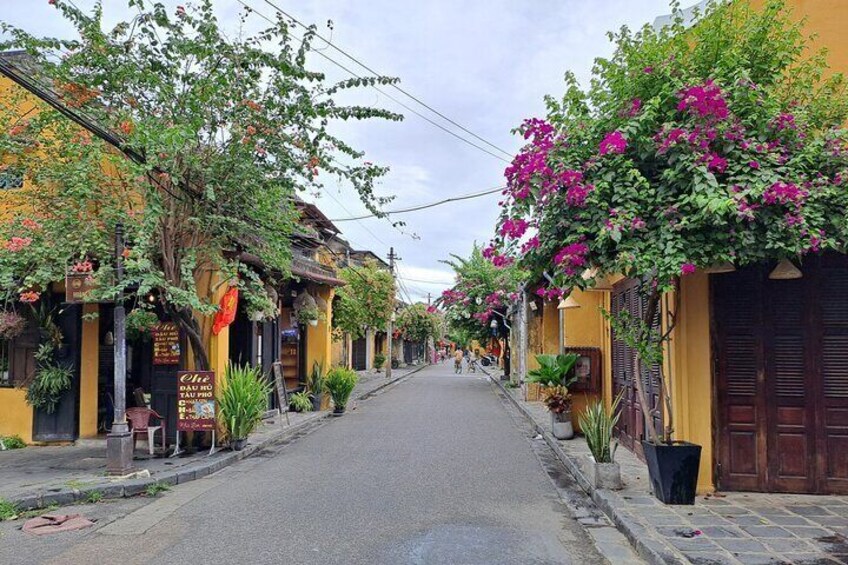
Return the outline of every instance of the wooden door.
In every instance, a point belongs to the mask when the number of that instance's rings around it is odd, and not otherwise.
[[[366,366],[367,348],[365,338],[360,338],[353,340],[352,347],[352,364],[354,370],[365,370]]]
[[[834,255],[806,259],[803,268],[804,278],[793,280],[768,280],[769,266],[744,269],[730,274],[713,276],[714,367],[716,374],[717,426],[717,473],[719,487],[723,489],[807,493],[848,493],[848,264],[844,255]]]
[[[645,421],[635,382],[635,369],[638,359],[635,351],[624,343],[612,330],[612,354],[613,396],[623,393],[620,405],[620,417],[615,429],[615,433],[621,444],[643,458],[641,440],[646,439]],[[611,313],[615,316],[625,311],[632,316],[641,318],[644,310],[643,300],[639,291],[639,282],[634,280],[627,280],[615,286],[611,298]],[[652,420],[655,429],[661,432],[663,424],[661,410],[661,401],[657,367],[649,368],[642,366],[642,383],[650,404],[650,410],[653,415]],[[655,324],[659,324],[659,313],[655,319]]]
[[[74,304],[61,304],[55,321],[61,330],[63,338],[63,344],[55,353],[55,362],[70,369],[72,373],[72,383],[70,388],[64,392],[54,412],[49,414],[43,410],[39,409],[34,410],[33,431],[33,440],[38,441],[72,441],[76,439],[78,434],[78,415],[79,403],[81,331],[81,306]]]

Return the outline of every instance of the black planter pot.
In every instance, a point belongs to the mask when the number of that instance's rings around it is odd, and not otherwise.
[[[234,451],[241,451],[246,447],[247,443],[247,438],[243,438],[241,439],[237,439],[231,440],[231,445]]]
[[[695,500],[702,446],[686,442],[680,441],[667,444],[655,444],[642,440],[642,444],[654,495],[665,504],[680,505],[693,505]]]
[[[313,411],[320,411],[323,396],[323,392],[319,394],[313,394],[311,398],[312,403]]]
[[[337,417],[342,416],[345,412],[346,407],[340,407],[336,406],[333,410],[332,415]]]

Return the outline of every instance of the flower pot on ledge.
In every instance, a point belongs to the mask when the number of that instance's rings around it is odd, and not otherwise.
[[[619,464],[614,462],[602,463],[598,463],[592,455],[587,455],[588,461],[586,467],[587,478],[591,486],[598,489],[603,489],[618,490],[623,489]]]
[[[643,440],[642,444],[651,482],[653,493],[659,500],[666,504],[693,505],[695,500],[701,453],[701,446],[696,444],[683,441],[656,444]]]
[[[559,413],[551,412],[552,432],[556,439],[565,440],[574,438],[574,433],[572,421],[571,411]]]

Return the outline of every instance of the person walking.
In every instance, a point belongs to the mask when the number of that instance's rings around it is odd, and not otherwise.
[[[464,356],[462,348],[457,348],[454,354],[454,358],[455,374],[462,374],[462,364]]]
[[[468,373],[476,373],[477,369],[477,356],[474,351],[469,349],[468,354]]]

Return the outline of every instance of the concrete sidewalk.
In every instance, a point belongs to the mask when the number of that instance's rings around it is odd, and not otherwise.
[[[733,492],[698,497],[694,506],[673,506],[661,504],[651,493],[646,465],[630,451],[619,447],[615,459],[620,465],[625,488],[619,492],[591,488],[584,472],[590,451],[583,437],[563,441],[556,440],[550,432],[550,415],[541,402],[525,402],[520,388],[508,389],[499,381],[500,373],[489,370],[492,380],[502,393],[523,413],[570,471],[581,486],[628,538],[643,558],[656,565],[685,563],[746,565],[764,563],[833,565],[837,563],[848,564],[848,497]]]
[[[329,411],[302,413],[289,413],[288,424],[285,415],[279,415],[262,423],[257,431],[250,436],[248,446],[240,452],[223,449],[210,456],[207,451],[174,458],[147,458],[146,441],[141,440],[136,451],[136,471],[148,470],[150,478],[116,480],[105,477],[105,439],[83,440],[72,446],[31,446],[23,449],[0,452],[0,499],[14,504],[21,510],[67,504],[85,500],[95,491],[106,499],[140,494],[152,483],[180,484],[211,474],[237,461],[255,454],[272,445],[307,433],[329,415]],[[425,367],[420,365],[393,370],[392,380],[387,380],[383,373],[361,372],[359,382],[352,394],[348,410],[355,410],[358,402]]]

